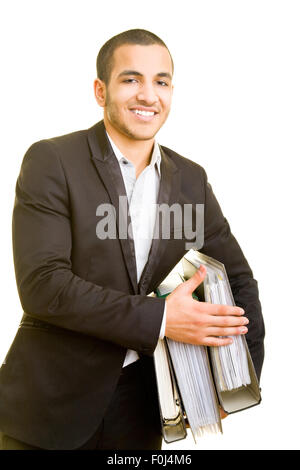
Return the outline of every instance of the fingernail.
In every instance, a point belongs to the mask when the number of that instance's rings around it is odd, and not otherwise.
[[[241,308],[240,307],[239,311],[242,315],[246,312]]]
[[[241,333],[245,333],[249,330],[245,327],[241,327],[240,330]]]

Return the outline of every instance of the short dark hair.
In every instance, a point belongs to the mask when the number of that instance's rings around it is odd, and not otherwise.
[[[172,73],[174,70],[174,66],[172,57],[169,50],[164,42],[152,32],[142,29],[132,29],[121,33],[111,38],[102,46],[98,54],[96,63],[97,71],[97,77],[107,85],[108,85],[113,65],[113,55],[115,50],[119,47],[126,44],[143,45],[150,45],[157,44],[166,48],[169,52],[172,64]]]

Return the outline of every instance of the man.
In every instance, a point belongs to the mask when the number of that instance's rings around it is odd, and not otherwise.
[[[2,449],[160,449],[161,435],[153,362],[153,352],[159,338],[164,336],[192,344],[223,345],[230,343],[229,335],[246,334],[249,321],[247,339],[258,377],[262,368],[264,328],[257,287],[250,268],[221,211],[202,167],[157,143],[154,137],[166,120],[171,107],[173,62],[166,45],[154,34],[143,30],[130,30],[112,38],[100,50],[97,60],[98,77],[94,83],[95,97],[104,112],[104,119],[90,129],[34,143],[26,153],[17,183],[13,223],[14,259],[18,289],[24,313],[18,332],[0,371],[0,428],[2,432]],[[187,251],[187,239],[175,236],[177,228],[171,221],[170,237],[140,237],[141,229],[154,234],[155,204],[171,206],[176,203],[181,206],[204,204],[204,245],[200,250],[225,264],[238,307],[211,305],[195,301],[191,294],[206,276],[201,269],[189,280],[175,290],[166,300],[146,296],[156,288]]]

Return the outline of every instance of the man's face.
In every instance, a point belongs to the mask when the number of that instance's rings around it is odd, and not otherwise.
[[[170,110],[173,87],[172,82],[172,65],[169,53],[165,47],[158,45],[143,46],[139,45],[124,45],[115,50],[113,60],[113,66],[108,86],[104,88],[104,120],[118,132],[133,140],[148,140],[153,138],[166,120]]]

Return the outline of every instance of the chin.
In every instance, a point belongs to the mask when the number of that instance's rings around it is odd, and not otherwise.
[[[135,140],[148,140],[153,139],[158,131],[158,129],[147,129],[149,130],[143,129],[127,129],[127,133],[126,131],[127,136]]]
[[[150,140],[154,138],[156,134],[157,133],[144,133],[146,134],[138,133],[133,133],[132,136],[133,139],[142,141],[145,140]]]

